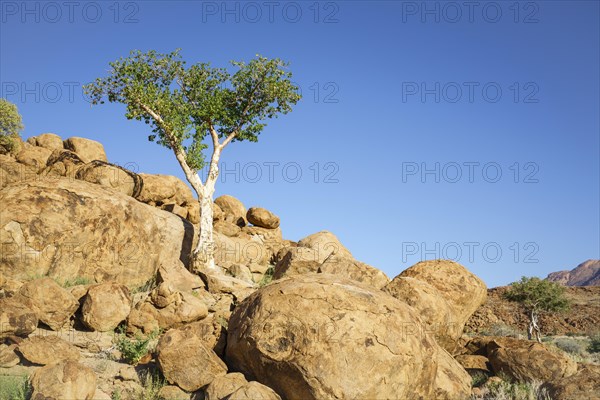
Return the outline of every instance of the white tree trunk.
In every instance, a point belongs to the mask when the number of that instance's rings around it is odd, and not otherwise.
[[[214,260],[214,255],[215,247],[213,235],[213,205],[214,183],[206,185],[199,195],[200,212],[199,235],[197,246],[193,253],[192,267],[195,272],[213,272],[217,270]]]
[[[542,342],[541,339],[541,332],[539,326],[537,322],[537,316],[534,311],[530,311],[530,323],[528,329],[528,340],[532,340],[535,333],[536,340],[540,343]]]
[[[179,163],[183,170],[188,181],[196,192],[200,206],[200,227],[198,244],[192,255],[191,265],[190,269],[196,272],[200,272],[205,271],[211,273],[215,273],[219,271],[214,262],[214,252],[215,248],[213,236],[213,197],[215,189],[215,184],[219,173],[218,162],[223,148],[235,138],[237,134],[237,130],[229,134],[223,143],[219,143],[219,138],[217,132],[211,124],[210,128],[210,132],[214,147],[210,163],[209,173],[204,185],[198,173],[189,166],[186,158],[187,156],[184,149],[165,123],[162,117],[144,103],[138,102],[139,106],[143,109],[156,121],[158,125],[164,129],[170,145]]]
[[[198,194],[200,206],[200,212],[199,237],[198,244],[193,254],[192,265],[194,272],[199,272],[218,273],[219,270],[215,264],[214,258],[215,246],[213,235],[213,198],[216,182],[219,172],[218,164],[221,149],[218,146],[213,153],[211,160],[209,171],[205,184],[196,190]]]

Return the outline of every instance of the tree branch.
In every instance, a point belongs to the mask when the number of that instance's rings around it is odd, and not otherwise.
[[[136,101],[139,106],[154,119],[159,126],[163,131],[174,153],[188,180],[196,192],[199,197],[204,187],[204,186],[197,173],[194,172],[187,163],[187,157],[185,152],[181,145],[179,145],[170,131],[162,117],[156,112],[146,105],[139,101]]]
[[[221,145],[221,148],[223,148],[229,144],[235,137],[237,134],[237,129],[230,133],[229,135],[224,141]]]
[[[250,96],[246,105],[242,112],[240,122],[236,128],[229,135],[225,140],[222,145],[223,148],[233,140],[237,135],[239,131],[242,127],[246,121],[244,121],[244,117],[248,110],[251,104],[255,94],[260,84],[265,80],[268,70],[265,70],[263,75],[251,91]]]
[[[208,121],[209,123],[209,129],[211,136],[214,148],[216,149],[216,148],[221,146],[219,142],[218,134],[215,129],[213,124],[212,121]]]

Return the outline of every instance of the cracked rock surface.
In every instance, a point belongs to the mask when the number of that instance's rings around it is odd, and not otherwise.
[[[470,380],[467,374],[456,377],[460,383],[439,389],[433,382],[449,380],[439,378],[448,370],[462,368],[423,330],[420,318],[412,308],[389,295],[366,285],[327,274],[305,274],[279,280],[252,294],[235,309],[229,323],[228,342],[226,357],[229,366],[272,388],[284,398],[320,399],[325,398],[432,398],[438,393],[448,393],[449,397],[462,395],[465,387],[470,388]],[[443,365],[443,371],[438,371],[438,364]]]

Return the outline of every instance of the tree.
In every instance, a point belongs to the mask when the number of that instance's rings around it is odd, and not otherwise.
[[[534,333],[538,342],[541,342],[541,332],[538,323],[538,317],[541,312],[558,312],[567,310],[569,307],[569,302],[565,295],[565,288],[557,283],[535,277],[522,277],[520,281],[512,283],[504,296],[507,300],[518,302],[523,306],[529,317],[528,337],[530,341]]]
[[[172,150],[188,181],[196,193],[200,204],[199,242],[192,255],[192,269],[198,271],[206,270],[215,271],[213,229],[213,198],[216,180],[219,173],[218,163],[223,149],[232,142],[246,140],[252,142],[258,141],[258,136],[266,125],[265,121],[281,114],[287,114],[300,99],[297,87],[290,81],[291,73],[285,70],[288,64],[278,59],[269,59],[259,56],[247,63],[231,61],[231,65],[237,69],[232,75],[225,68],[213,68],[207,63],[198,63],[187,68],[177,50],[168,54],[160,54],[155,51],[146,52],[132,51],[129,56],[110,63],[109,75],[85,86],[86,93],[90,96],[92,104],[102,104],[105,100],[126,104],[126,118],[143,121],[152,127],[152,133],[148,139]],[[205,151],[211,144],[212,149],[206,179],[202,181],[198,172],[206,165]]]
[[[22,118],[18,111],[17,106],[5,99],[0,99],[0,145],[8,152],[17,152],[19,145],[20,131],[22,131],[24,127],[22,123]]]

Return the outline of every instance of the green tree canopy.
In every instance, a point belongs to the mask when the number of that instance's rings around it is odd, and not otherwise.
[[[520,281],[515,282],[511,284],[509,290],[505,293],[505,297],[509,300],[522,304],[527,311],[540,312],[538,311],[555,312],[563,311],[569,308],[569,302],[565,295],[565,288],[557,283],[535,277],[522,277]]]
[[[143,52],[135,50],[127,57],[110,63],[109,75],[85,87],[86,92],[94,105],[107,101],[126,104],[126,118],[143,121],[153,129],[148,138],[172,150],[188,181],[198,195],[200,206],[200,228],[198,245],[193,254],[193,269],[216,271],[213,256],[214,248],[212,216],[212,200],[219,171],[218,164],[222,150],[231,142],[244,140],[256,142],[268,119],[287,113],[300,100],[299,89],[291,82],[291,73],[286,70],[287,64],[279,59],[270,59],[259,56],[247,63],[231,61],[235,71],[231,74],[227,69],[211,67],[209,63],[199,63],[186,67],[177,50],[168,54],[160,54],[155,51]],[[212,151],[208,173],[204,183],[197,172],[206,164],[205,151],[212,143]]]
[[[2,98],[0,101],[0,145],[4,147],[6,151],[13,152],[18,148],[19,136],[24,127],[22,122],[22,118],[18,111],[17,106],[7,100]]]
[[[266,120],[291,111],[291,106],[299,100],[298,88],[290,81],[291,73],[284,70],[288,64],[279,59],[269,59],[259,56],[247,63],[231,61],[238,70],[231,75],[226,69],[211,67],[209,63],[197,63],[186,69],[186,62],[182,61],[178,50],[168,54],[160,54],[155,51],[146,52],[132,51],[129,57],[110,63],[111,69],[107,78],[99,78],[92,84],[86,86],[86,91],[94,105],[101,103],[105,100],[127,104],[126,118],[140,120],[152,126],[152,134],[148,139],[171,149],[181,148],[185,151],[187,164],[196,172],[205,165],[204,150],[208,147],[204,140],[207,136],[214,135],[226,143],[245,140],[256,142],[260,133],[266,125]]]
[[[535,332],[538,341],[541,341],[541,333],[538,324],[538,316],[540,312],[560,312],[569,309],[569,301],[565,296],[565,288],[557,283],[535,277],[523,277],[519,281],[512,283],[504,295],[506,299],[520,303],[528,314],[530,321],[528,332],[529,340]]]

